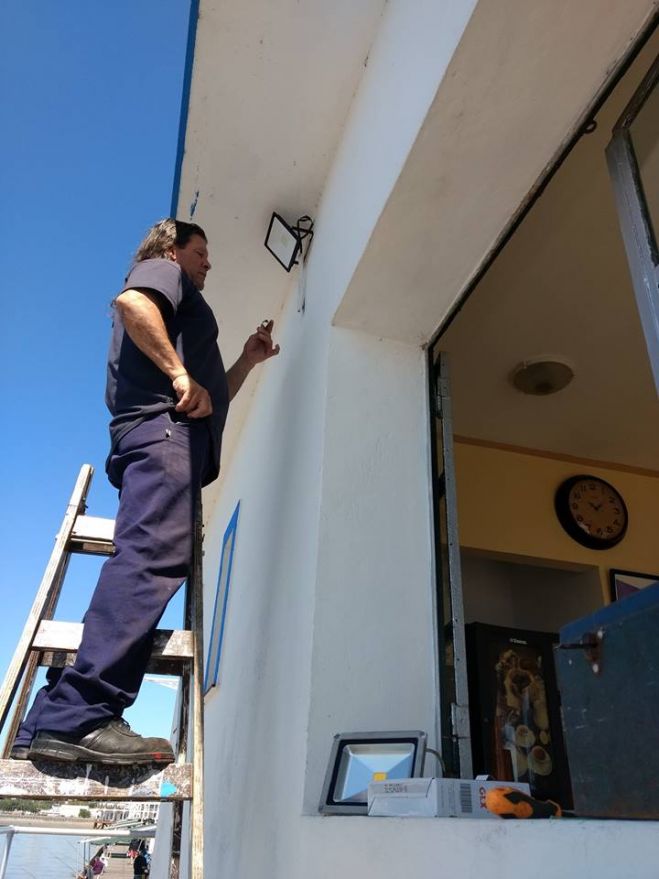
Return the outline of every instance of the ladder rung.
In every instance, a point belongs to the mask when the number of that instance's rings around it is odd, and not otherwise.
[[[46,653],[41,664],[61,667],[71,662],[68,655],[78,650],[82,636],[83,624],[48,620],[41,621],[32,645],[32,651],[42,651]],[[148,671],[164,674],[176,674],[181,672],[181,664],[193,659],[193,634],[187,630],[156,630]]]
[[[113,538],[115,525],[115,521],[111,519],[81,515],[77,515],[71,534],[68,547],[71,552],[106,555],[111,555],[114,550]]]
[[[0,760],[0,797],[50,799],[143,801],[148,800],[171,801],[192,799],[192,764],[171,764],[159,770],[152,765],[141,767],[137,766],[115,767],[76,763],[40,761],[36,765],[27,760]]]
[[[72,652],[54,651],[43,651],[39,653],[38,666],[46,668],[61,668],[74,665],[76,657],[76,653]],[[180,676],[182,671],[182,660],[170,660],[159,657],[152,656],[147,665],[146,672],[152,674],[172,676]]]

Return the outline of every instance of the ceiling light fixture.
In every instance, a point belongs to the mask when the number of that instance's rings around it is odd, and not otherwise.
[[[538,357],[521,362],[513,371],[510,376],[510,380],[516,389],[528,395],[545,396],[553,394],[565,388],[573,379],[575,374],[573,366],[564,359],[553,357]]]
[[[307,215],[300,217],[293,226],[289,225],[278,213],[274,212],[271,218],[264,245],[288,273],[299,262],[298,257],[302,252],[304,240],[308,238],[307,251],[313,235],[313,220]]]

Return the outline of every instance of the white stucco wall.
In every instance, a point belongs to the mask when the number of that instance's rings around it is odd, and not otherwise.
[[[211,609],[222,536],[237,501],[241,502],[219,686],[206,700],[206,786],[208,858],[219,863],[226,876],[284,876],[284,865],[295,847],[295,825],[301,810],[313,611],[322,426],[322,375],[305,348],[305,319],[297,315],[293,297],[281,325],[282,358],[266,367],[258,390],[258,403],[252,410],[215,512],[207,526],[206,547],[207,584],[206,607]]]
[[[430,554],[429,497],[424,446],[425,405],[422,352],[336,329],[331,334],[328,428],[322,463],[323,393],[316,393],[313,371],[274,363],[262,383],[263,405],[256,407],[206,535],[206,559],[209,572],[206,608],[211,608],[222,533],[239,498],[241,506],[219,687],[206,700],[206,792],[209,852],[219,845],[222,861],[231,875],[283,875],[295,861],[300,815],[304,809],[315,814],[333,733],[347,729],[424,728],[432,734],[434,700]],[[277,405],[288,392],[306,401],[305,417],[278,418]],[[417,429],[402,432],[392,417],[395,398],[406,400],[400,418],[409,418]],[[281,343],[291,345],[297,328],[291,319]],[[328,486],[319,509],[321,483]],[[400,541],[388,540],[393,530]]]
[[[209,636],[222,536],[238,500],[241,504],[219,686],[206,699],[206,865],[214,875],[256,879],[263,877],[396,876],[408,868],[449,876],[508,875],[518,862],[511,847],[521,833],[498,824],[322,818],[315,814],[333,733],[349,729],[423,728],[435,745],[435,683],[433,675],[431,514],[425,361],[421,348],[332,325],[334,316],[409,153],[474,6],[474,1],[391,0],[387,5],[316,216],[316,237],[302,278],[307,308],[298,310],[301,294],[293,285],[277,323],[282,355],[262,368],[253,402],[220,487],[207,492],[205,558],[206,644]],[[573,861],[583,876],[590,856],[581,831],[566,824],[561,844],[582,846]],[[604,877],[615,846],[607,841],[598,862]],[[508,853],[493,865],[489,862],[504,846]],[[542,831],[532,829],[527,838],[533,843]],[[552,848],[544,836],[543,857]]]
[[[334,328],[330,341],[321,504],[318,543],[306,783],[304,808],[307,813],[316,812],[333,733],[346,731],[422,729],[430,734],[429,745],[436,747],[432,592],[433,586],[427,399],[423,351],[349,330]]]

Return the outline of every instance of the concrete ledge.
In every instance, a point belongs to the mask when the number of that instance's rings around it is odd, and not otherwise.
[[[445,819],[415,819],[320,816],[301,818],[300,858],[294,876],[319,878],[354,877],[380,879],[405,877],[411,869],[415,877],[470,879],[507,879],[525,876],[541,879],[618,879],[623,876],[638,879],[656,879],[659,859],[659,835],[657,822],[568,819],[537,821]]]

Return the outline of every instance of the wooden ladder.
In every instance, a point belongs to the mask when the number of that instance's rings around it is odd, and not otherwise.
[[[72,664],[82,636],[83,625],[52,620],[72,552],[108,556],[113,553],[114,520],[86,516],[86,501],[93,474],[91,465],[84,465],[80,471],[48,564],[0,692],[0,732],[4,727],[12,707],[13,711],[0,764],[0,796],[49,800],[157,801],[173,803],[173,816],[171,834],[170,879],[179,879],[184,802],[190,801],[190,879],[203,879],[203,691],[202,534],[201,502],[197,504],[192,571],[185,588],[185,630],[157,630],[148,671],[163,674],[175,674],[181,677],[175,762],[163,768],[152,766],[112,767],[92,764],[18,760],[7,759],[26,709],[39,666],[61,667]],[[187,762],[191,745],[192,763]]]

